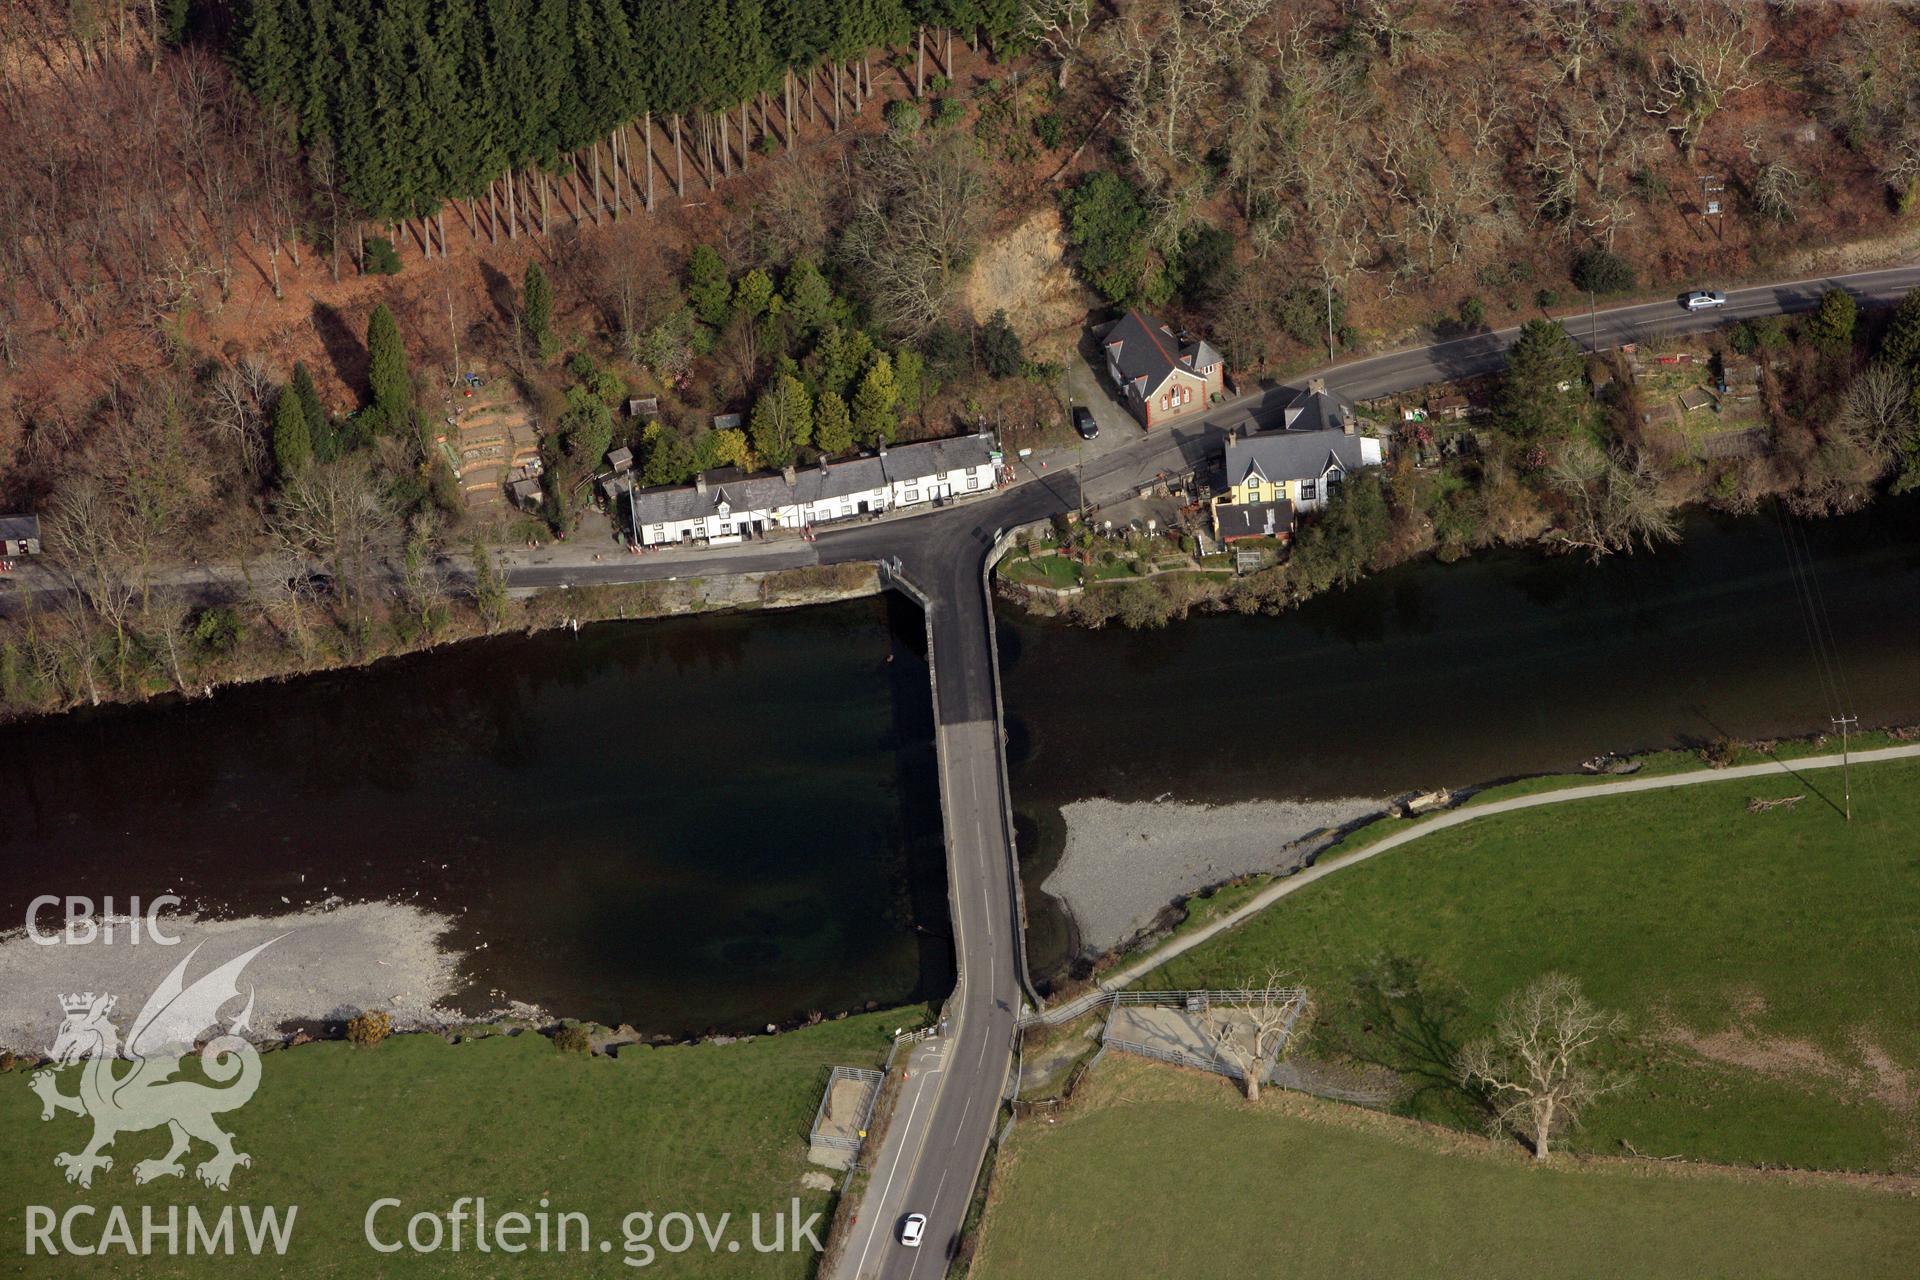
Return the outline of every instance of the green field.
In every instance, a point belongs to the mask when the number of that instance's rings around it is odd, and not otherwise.
[[[1849,827],[1825,800],[1840,795],[1838,770],[1587,800],[1492,817],[1439,833],[1316,883],[1145,978],[1156,987],[1236,986],[1276,964],[1313,988],[1322,1013],[1303,1052],[1390,1066],[1411,1087],[1403,1109],[1421,1117],[1477,1129],[1482,1113],[1450,1080],[1452,1052],[1487,1026],[1498,1000],[1545,970],[1574,973],[1596,1002],[1628,1014],[1632,1028],[1607,1061],[1633,1078],[1625,1091],[1593,1107],[1575,1148],[1833,1169],[1911,1170],[1920,1165],[1915,1109],[1920,1050],[1920,761],[1894,761],[1854,769],[1855,820]],[[1797,808],[1747,813],[1748,799],[1805,793]]]
[[[1302,1097],[1269,1092],[1258,1104],[1245,1104],[1221,1081],[1109,1054],[1081,1100],[1054,1124],[1018,1124],[1002,1157],[974,1271],[974,1280],[1069,1280],[1141,1275],[1233,1280],[1249,1277],[1474,1277],[1478,1280],[1637,1277],[1909,1277],[1920,1245],[1920,1203],[1905,1191],[1641,1163],[1560,1160],[1539,1169],[1520,1151]]]
[[[101,1275],[100,1259],[25,1257],[25,1206],[121,1205],[138,1221],[140,1206],[196,1205],[210,1215],[229,1203],[300,1207],[286,1258],[151,1257],[120,1273],[154,1277],[221,1275],[407,1276],[503,1274],[502,1255],[459,1252],[378,1254],[364,1242],[362,1222],[370,1204],[387,1196],[404,1202],[377,1222],[384,1241],[403,1237],[408,1216],[425,1209],[444,1215],[459,1196],[486,1196],[490,1216],[517,1211],[581,1211],[612,1251],[588,1264],[579,1253],[514,1256],[513,1275],[626,1274],[622,1221],[629,1212],[731,1214],[740,1252],[711,1254],[700,1237],[688,1252],[657,1254],[647,1273],[694,1276],[808,1276],[813,1252],[755,1253],[745,1215],[761,1213],[770,1244],[773,1218],[799,1196],[802,1218],[822,1210],[816,1233],[824,1240],[831,1192],[802,1189],[807,1132],[831,1064],[878,1066],[894,1027],[917,1024],[914,1009],[865,1015],[737,1044],[625,1048],[617,1059],[562,1053],[538,1035],[499,1036],[453,1045],[434,1035],[401,1035],[369,1051],[330,1041],[267,1054],[253,1101],[223,1120],[253,1164],[237,1170],[229,1193],[201,1187],[191,1171],[207,1150],[196,1146],[185,1178],[134,1186],[133,1163],[164,1153],[164,1133],[123,1134],[111,1151],[116,1163],[87,1193],[66,1184],[52,1157],[83,1145],[91,1125],[67,1113],[45,1124],[21,1070],[0,1077],[0,1275]]]

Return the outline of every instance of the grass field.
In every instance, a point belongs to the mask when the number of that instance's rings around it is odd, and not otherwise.
[[[757,1253],[745,1215],[761,1213],[771,1243],[771,1216],[799,1197],[802,1218],[822,1210],[816,1233],[824,1240],[831,1192],[802,1189],[807,1133],[830,1064],[878,1066],[894,1027],[918,1024],[914,1009],[847,1018],[792,1033],[731,1044],[624,1049],[619,1059],[562,1053],[538,1035],[500,1036],[453,1045],[434,1035],[401,1036],[368,1051],[332,1041],[265,1055],[257,1096],[222,1121],[252,1158],[225,1193],[198,1185],[190,1167],[207,1153],[197,1146],[185,1178],[134,1186],[132,1164],[166,1149],[164,1133],[123,1134],[111,1150],[116,1163],[86,1192],[66,1184],[52,1157],[83,1145],[91,1125],[65,1113],[45,1124],[21,1070],[0,1078],[0,1275],[100,1275],[99,1259],[25,1257],[25,1206],[122,1205],[138,1220],[140,1206],[196,1205],[207,1215],[230,1203],[300,1207],[286,1258],[219,1258],[220,1275],[411,1276],[503,1274],[501,1256],[464,1252],[376,1254],[363,1239],[362,1219],[374,1200],[397,1196],[404,1206],[378,1220],[383,1240],[402,1238],[409,1215],[426,1209],[444,1215],[459,1196],[486,1196],[491,1217],[511,1211],[581,1211],[612,1252],[585,1265],[600,1275],[625,1274],[623,1219],[629,1212],[731,1214],[740,1253],[710,1253],[702,1240],[686,1253],[659,1252],[647,1271],[672,1276],[810,1276],[813,1251]],[[582,1256],[526,1252],[510,1260],[514,1276],[581,1272]],[[123,1274],[163,1277],[207,1275],[207,1258],[149,1258]]]
[[[1800,1177],[1792,1179],[1636,1162],[1559,1160],[1541,1170],[1519,1151],[1396,1119],[1270,1091],[1257,1105],[1241,1102],[1223,1081],[1110,1054],[1095,1071],[1082,1099],[1055,1124],[1019,1124],[1001,1158],[973,1280],[1072,1280],[1133,1275],[1235,1280],[1245,1277],[1472,1277],[1476,1280],[1639,1277],[1908,1277],[1920,1244],[1920,1205],[1913,1193]]]
[[[1920,761],[1896,761],[1854,769],[1855,820],[1849,827],[1821,796],[1838,797],[1838,771],[1586,800],[1486,819],[1436,834],[1319,882],[1149,975],[1145,984],[1165,988],[1235,986],[1277,964],[1314,989],[1322,1012],[1306,1050],[1388,1064],[1413,1088],[1404,1108],[1421,1117],[1477,1128],[1481,1113],[1450,1081],[1450,1058],[1461,1042],[1483,1032],[1499,999],[1540,973],[1557,968],[1578,976],[1597,1003],[1628,1013],[1632,1029],[1608,1063],[1633,1077],[1627,1090],[1593,1107],[1575,1147],[1822,1168],[1910,1170],[1920,1166],[1915,1110],[1920,1063]],[[1748,814],[1749,797],[1807,794],[1796,808]],[[1369,983],[1386,961],[1392,980]]]

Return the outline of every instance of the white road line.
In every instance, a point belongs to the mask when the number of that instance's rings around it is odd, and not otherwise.
[[[944,1190],[944,1185],[950,1168],[944,1169],[931,1204],[937,1205]],[[917,1254],[909,1270],[909,1280],[916,1274],[919,1262],[925,1254],[924,1249]],[[932,1227],[931,1216],[928,1226]],[[944,1244],[941,1250],[944,1258]]]
[[[855,1269],[856,1277],[862,1272],[874,1238],[874,1231],[878,1224],[886,1218],[886,1207],[894,1179],[899,1170],[901,1152],[897,1152],[895,1161],[882,1188],[880,1199],[874,1221],[869,1224],[866,1246],[862,1249],[860,1260]],[[911,1131],[914,1117],[925,1094],[924,1082],[916,1093],[906,1121],[907,1131]],[[910,1052],[908,1059],[910,1064],[913,1056]]]

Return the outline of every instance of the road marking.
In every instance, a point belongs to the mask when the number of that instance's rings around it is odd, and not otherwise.
[[[877,1225],[887,1217],[885,1210],[894,1179],[898,1172],[902,1152],[896,1151],[896,1158],[883,1187],[874,1220],[869,1223],[866,1246],[862,1250],[860,1260],[855,1269],[856,1277],[864,1270],[866,1259],[874,1238],[874,1231]],[[913,1119],[925,1094],[924,1082],[915,1092],[915,1097],[906,1120],[906,1130],[911,1132]],[[909,1053],[908,1060],[910,1065],[913,1055]]]
[[[944,1190],[944,1186],[951,1166],[943,1170],[941,1178],[936,1187],[936,1191],[932,1201],[932,1205],[937,1205]],[[919,1262],[925,1254],[924,1250],[917,1252],[908,1272],[909,1280],[916,1274]],[[929,1215],[928,1229],[932,1230],[933,1224],[930,1212]],[[940,1248],[944,1255],[945,1249],[944,1243]]]

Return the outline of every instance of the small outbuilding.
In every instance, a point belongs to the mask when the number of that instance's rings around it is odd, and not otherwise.
[[[0,515],[0,553],[9,558],[36,555],[41,553],[40,523],[36,514]]]

